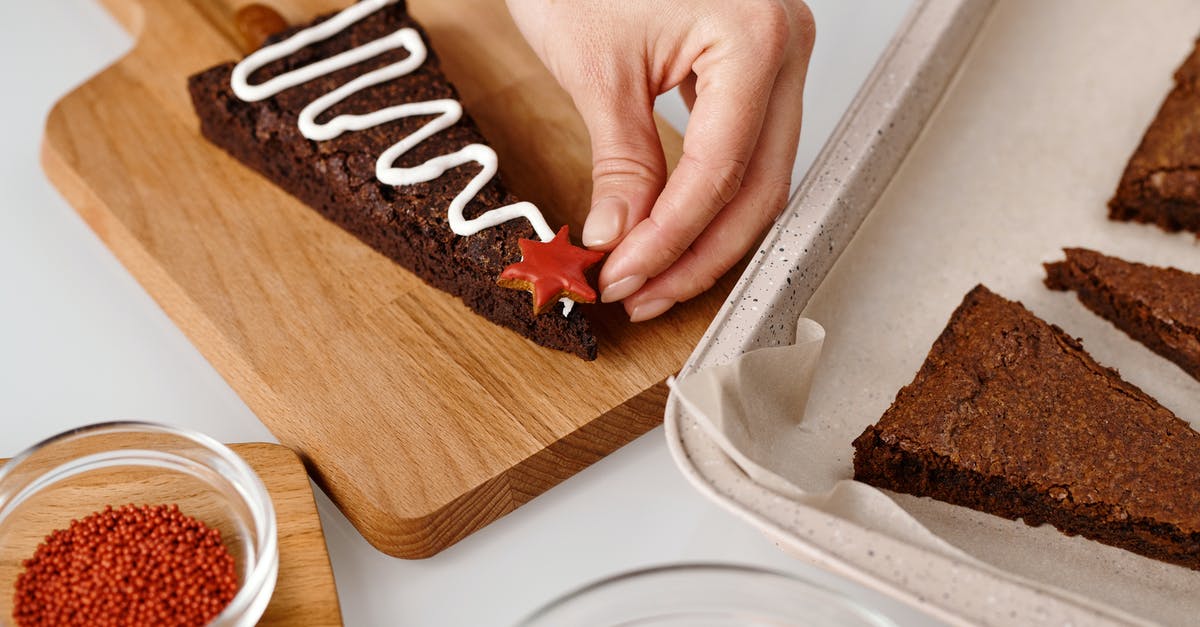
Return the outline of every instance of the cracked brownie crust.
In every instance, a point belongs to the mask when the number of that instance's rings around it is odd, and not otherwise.
[[[1110,219],[1153,223],[1169,231],[1185,230],[1200,233],[1200,39],[1192,53],[1174,75],[1175,84],[1127,165],[1115,195],[1109,202]]]
[[[1096,363],[1076,340],[1023,308],[979,285],[968,294],[934,344],[913,382],[901,389],[885,414],[853,442],[855,479],[883,488],[937,499],[1035,525],[1049,523],[1068,535],[1079,535],[1174,564],[1200,570],[1200,433],[1113,371]]]
[[[1152,350],[1175,363],[1196,379],[1200,380],[1200,276],[1177,269],[1152,266],[1127,261],[1082,248],[1064,249],[1066,260],[1045,264],[1046,274],[1045,284],[1052,289],[1074,291],[1085,306]]]
[[[533,315],[528,293],[498,287],[495,280],[506,266],[521,259],[517,240],[536,236],[526,221],[510,221],[468,237],[456,236],[447,224],[447,206],[481,167],[473,163],[452,169],[431,182],[399,187],[383,184],[375,178],[375,159],[400,138],[413,133],[428,120],[422,117],[404,118],[321,142],[307,140],[296,126],[299,112],[312,101],[361,74],[405,58],[409,52],[398,49],[320,77],[258,102],[244,102],[234,95],[229,81],[235,63],[225,63],[189,77],[188,86],[205,137],[367,244],[421,277],[429,284],[458,297],[475,312],[542,345],[575,354],[584,359],[596,359],[598,344],[578,306],[565,318],[557,307],[544,315]],[[431,48],[426,62],[411,74],[359,91],[320,116],[322,121],[344,113],[366,113],[399,103],[460,96],[441,71],[436,54]],[[427,43],[429,39],[400,3],[373,13],[332,38],[314,44],[265,67],[250,78],[255,83],[374,40],[406,26],[418,30]],[[414,147],[396,163],[403,167],[413,166],[473,143],[486,143],[473,120],[467,114],[459,123]],[[497,175],[465,208],[466,218],[517,201]],[[312,24],[306,24],[272,36],[266,43],[275,43]]]

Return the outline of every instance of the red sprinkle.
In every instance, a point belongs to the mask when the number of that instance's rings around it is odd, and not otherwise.
[[[24,570],[16,581],[14,619],[20,626],[49,625],[91,625],[102,626],[167,625],[186,626],[207,624],[221,612],[235,596],[238,586],[234,560],[221,540],[220,532],[181,512],[173,505],[108,507],[81,520],[72,521],[68,529],[53,531],[38,547],[33,556],[23,562]]]

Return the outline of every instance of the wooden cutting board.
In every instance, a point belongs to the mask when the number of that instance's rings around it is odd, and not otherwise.
[[[258,625],[300,625],[330,627],[342,624],[339,603],[332,570],[311,485],[296,454],[281,445],[264,443],[229,444],[231,449],[244,459],[262,480],[270,495],[276,513],[279,554],[279,568],[276,586],[269,603]],[[61,502],[42,503],[48,508],[45,512],[38,511],[49,520],[61,519],[63,524],[50,529],[64,527],[72,519],[86,515],[90,510],[81,511],[79,502]],[[21,568],[20,563],[2,562],[0,570],[13,572]],[[5,609],[0,618],[2,624],[11,610],[5,597],[0,603]],[[101,493],[90,499],[101,504],[113,496]],[[36,544],[46,531],[40,529],[38,538],[30,538],[30,545]],[[110,504],[120,506],[126,503],[119,500]],[[0,459],[0,467],[9,460]]]
[[[130,54],[62,99],[49,114],[42,163],[55,185],[277,437],[300,454],[317,482],[372,544],[388,554],[412,558],[430,556],[531,499],[659,423],[666,392],[663,381],[683,363],[725,296],[731,282],[651,323],[629,324],[619,306],[588,306],[601,347],[595,363],[542,348],[469,312],[458,300],[434,290],[202,139],[185,86],[187,75],[241,55],[231,15],[245,0],[103,0],[138,40]],[[542,206],[552,224],[566,222],[579,234],[590,196],[590,156],[585,128],[567,97],[520,37],[501,0],[413,0],[410,11],[426,25],[447,74],[460,87],[465,105],[498,150],[504,175],[517,194]],[[274,0],[291,24],[346,5],[344,0]],[[679,134],[662,126],[670,162],[681,152]]]

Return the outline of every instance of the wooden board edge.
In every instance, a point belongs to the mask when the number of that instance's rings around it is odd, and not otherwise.
[[[404,518],[395,517],[376,509],[360,514],[358,528],[366,540],[376,549],[390,556],[405,559],[425,559],[433,556],[565,481],[589,466],[662,424],[668,388],[664,379],[492,478],[427,514]],[[310,467],[310,472],[320,486],[319,475]]]
[[[305,616],[306,624],[315,626],[324,625],[343,625],[339,596],[337,592],[336,580],[314,492],[301,458],[294,450],[280,444],[264,442],[245,442],[227,445],[250,464],[243,452],[257,453],[257,457],[271,456],[278,459],[271,461],[291,480],[304,482],[303,490],[296,486],[291,495],[294,501],[300,492],[308,495],[300,505],[311,511],[312,519],[320,542],[308,542],[310,558],[315,555],[321,563],[317,573],[322,580],[321,590],[332,590],[330,598],[323,599],[321,605],[323,612],[321,619],[334,618],[328,622],[311,615]],[[277,593],[285,575],[282,552],[284,541],[285,524],[278,519],[276,526],[281,554],[280,575],[281,581],[276,586]],[[269,604],[259,625],[284,624],[292,622],[295,617],[275,617],[270,614],[272,609]],[[308,569],[304,574],[311,577],[314,571]],[[292,470],[284,470],[283,466],[290,466]],[[279,508],[277,502],[275,508],[278,514]],[[269,492],[272,486],[266,485]],[[273,503],[277,497],[272,495]]]
[[[128,0],[97,0],[102,7],[114,18],[131,37],[137,39],[143,28],[145,17],[145,10],[141,2],[132,2]]]

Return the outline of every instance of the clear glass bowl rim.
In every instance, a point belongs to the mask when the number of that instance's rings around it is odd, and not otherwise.
[[[732,563],[708,562],[693,562],[646,567],[609,576],[574,589],[544,604],[518,622],[517,627],[526,627],[537,624],[548,616],[566,606],[616,585],[633,580],[657,576],[694,573],[706,573],[735,575],[740,574],[771,577],[799,585],[871,620],[882,626],[895,625],[894,621],[877,611],[862,605],[842,593],[797,575],[757,566]]]
[[[122,420],[97,423],[70,429],[44,439],[18,453],[0,467],[0,487],[26,461],[40,450],[58,443],[104,434],[135,433],[165,434],[188,440],[217,456],[235,470],[237,477],[224,477],[239,488],[238,492],[247,502],[252,513],[255,530],[255,560],[234,598],[210,624],[237,624],[239,618],[252,607],[265,586],[272,583],[271,579],[278,568],[278,542],[275,513],[272,500],[261,479],[248,463],[228,447],[210,436],[188,429],[146,421]],[[71,462],[66,462],[43,474],[52,474]],[[0,513],[11,504],[0,499]],[[22,500],[28,496],[23,490],[14,496]]]

